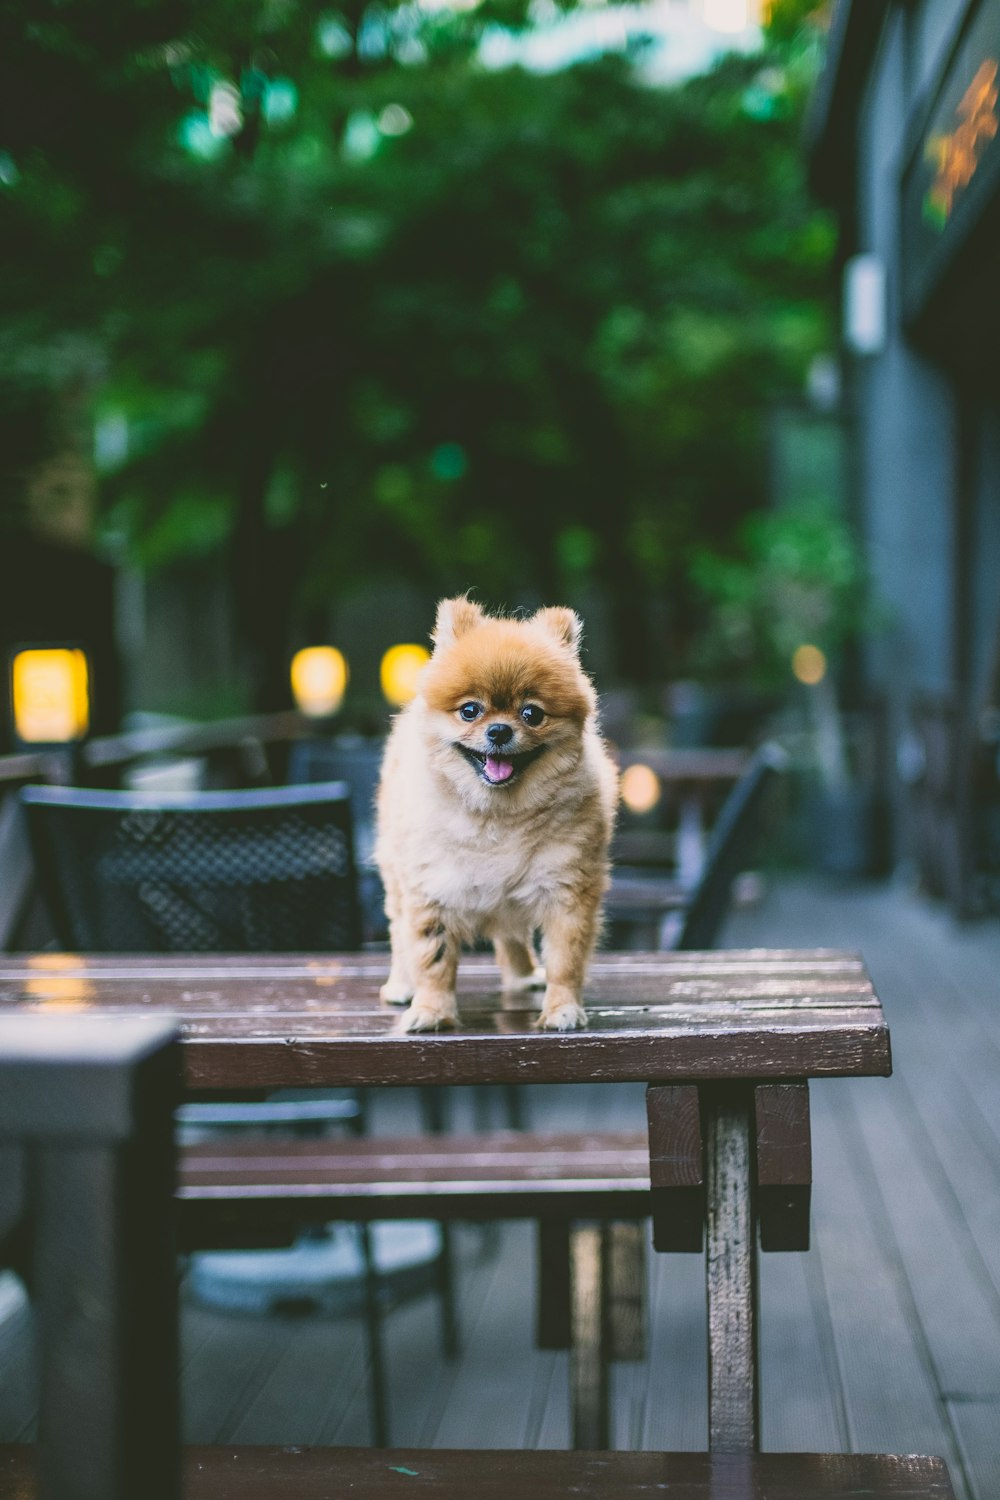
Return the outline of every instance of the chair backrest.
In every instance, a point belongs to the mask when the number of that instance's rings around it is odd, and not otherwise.
[[[311,786],[167,796],[58,787],[28,787],[21,793],[42,889],[50,908],[59,942],[78,951],[149,952],[346,951],[360,946],[360,927],[349,790],[341,781]]]
[[[681,950],[708,949],[713,947],[730,906],[735,878],[746,869],[760,834],[768,794],[777,776],[787,768],[788,755],[777,743],[767,742],[757,750],[725,801],[713,828],[702,872],[685,909],[682,927],[674,947]]]
[[[345,735],[334,738],[308,738],[294,742],[290,751],[287,776],[290,783],[307,784],[336,780],[345,782],[349,787],[354,821],[355,845],[359,863],[369,863],[374,846],[375,802],[385,744],[384,739]]]

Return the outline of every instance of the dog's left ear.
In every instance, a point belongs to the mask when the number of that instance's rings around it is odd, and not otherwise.
[[[563,645],[578,655],[582,637],[583,627],[582,622],[576,613],[569,608],[556,606],[541,609],[531,619],[542,626]]]
[[[483,618],[483,612],[478,604],[469,599],[466,594],[458,597],[441,600],[438,605],[432,638],[436,646],[441,647],[448,645],[480,624]]]

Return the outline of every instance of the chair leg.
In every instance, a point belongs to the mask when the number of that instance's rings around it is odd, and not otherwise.
[[[424,1131],[431,1134],[443,1133],[447,1127],[447,1112],[446,1089],[441,1086],[422,1086],[417,1090]]]
[[[447,1360],[456,1360],[460,1353],[459,1331],[455,1293],[453,1225],[446,1222],[439,1222],[440,1247],[436,1263],[437,1289],[440,1303],[442,1352]]]
[[[515,1084],[502,1085],[505,1105],[506,1121],[508,1128],[515,1130],[523,1130],[525,1125],[524,1095],[519,1085]]]
[[[378,1270],[374,1254],[371,1225],[362,1222],[358,1227],[364,1264],[364,1310],[369,1359],[370,1405],[374,1446],[382,1448],[389,1445],[386,1379],[382,1336]]]

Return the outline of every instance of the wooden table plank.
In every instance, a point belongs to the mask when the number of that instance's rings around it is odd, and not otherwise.
[[[176,956],[46,954],[0,958],[0,1015],[7,1009],[47,1013],[70,1010],[96,1018],[162,1011],[176,1017],[182,1029],[187,1084],[192,1089],[381,1084],[637,1081],[884,1075],[891,1071],[888,1033],[879,1003],[860,957],[834,950],[749,950],[699,954],[602,954],[594,958],[586,990],[588,1027],[576,1033],[539,1032],[524,996],[501,996],[495,965],[479,956],[462,961],[459,978],[460,1027],[456,1032],[413,1036],[399,1033],[399,1012],[380,1003],[377,990],[387,971],[384,954]]]

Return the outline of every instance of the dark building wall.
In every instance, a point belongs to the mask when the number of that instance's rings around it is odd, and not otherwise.
[[[994,332],[1000,307],[995,270],[1000,264],[1000,186],[968,232],[968,207],[984,181],[978,181],[940,236],[940,254],[917,307],[904,305],[904,277],[916,230],[902,203],[907,164],[925,156],[938,85],[950,69],[964,79],[954,62],[971,26],[990,8],[1000,20],[1000,0],[898,0],[878,6],[874,0],[841,0],[835,19],[830,75],[819,93],[823,118],[811,145],[821,188],[836,207],[843,227],[845,256],[873,253],[885,268],[885,343],[873,353],[847,355],[853,397],[856,493],[855,505],[869,548],[876,595],[885,608],[888,622],[867,648],[865,668],[870,686],[885,697],[893,744],[904,738],[916,699],[931,694],[954,702],[969,725],[995,697],[1000,646],[1000,364]],[[893,787],[896,854],[908,853],[907,790],[897,782]],[[947,104],[944,128],[959,118]],[[916,233],[928,238],[917,217]]]

